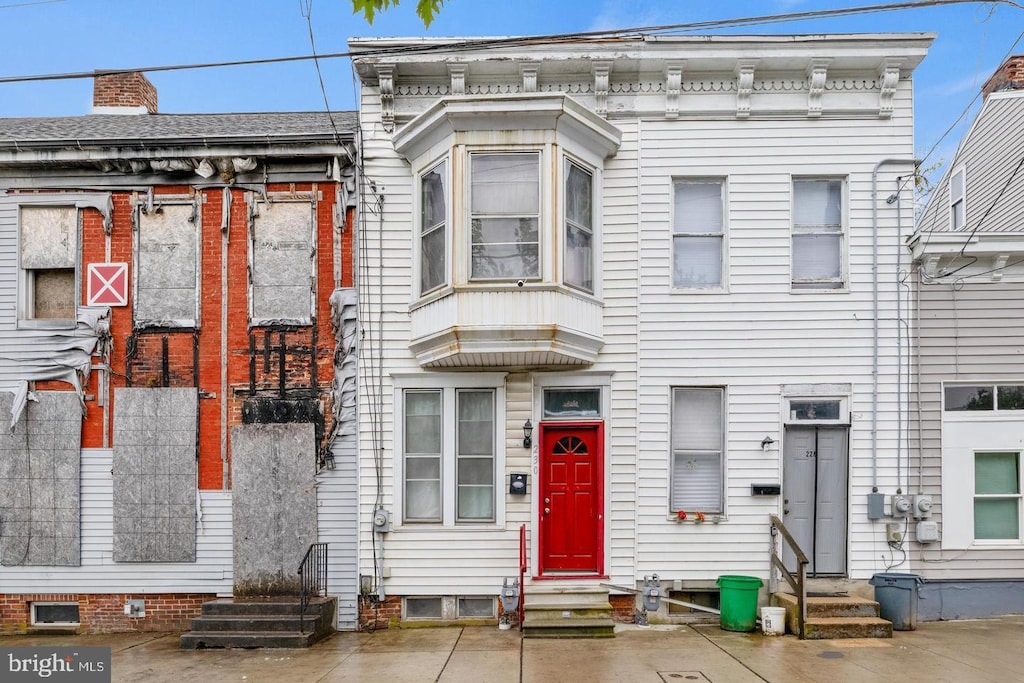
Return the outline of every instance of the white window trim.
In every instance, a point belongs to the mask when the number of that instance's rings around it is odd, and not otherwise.
[[[1024,545],[1024,508],[1021,503],[1024,499],[1024,471],[1021,467],[1024,463],[1024,449],[1018,448],[1012,448],[997,450],[987,449],[975,449],[972,454],[972,470],[976,467],[976,458],[981,453],[991,453],[996,452],[1016,454],[1018,470],[1017,494],[977,494],[976,489],[976,479],[971,489],[971,497],[972,517],[974,507],[978,499],[1001,500],[1016,500],[1018,515],[1018,539],[982,539],[974,538],[974,544],[978,546],[991,546]]]
[[[957,231],[966,229],[967,225],[967,182],[966,167],[963,163],[953,168],[950,176],[948,188],[949,200],[949,220],[950,230]],[[963,209],[964,223],[959,227],[955,225],[955,212],[954,208],[958,201],[963,204]],[[958,175],[962,175],[962,194],[955,198],[953,192],[954,178]]]
[[[720,490],[721,510],[716,512],[705,510],[700,511],[726,520],[728,513],[728,438],[729,416],[729,400],[728,387],[724,385],[708,385],[682,384],[668,386],[668,454],[666,488],[666,505],[668,509],[669,519],[676,519],[676,510],[673,505],[672,496],[672,488],[674,479],[675,457],[673,446],[673,434],[675,427],[673,423],[674,409],[674,395],[676,390],[720,390],[722,405],[720,481],[719,479]],[[688,510],[687,512],[696,512],[696,510]]]
[[[415,174],[415,186],[413,206],[413,214],[416,218],[416,234],[413,264],[413,286],[415,299],[434,296],[451,288],[453,268],[453,239],[455,226],[452,219],[453,199],[453,154],[447,153],[432,160]],[[422,177],[445,163],[445,223],[443,227],[445,234],[445,277],[440,285],[425,291],[421,289],[422,277],[422,238],[423,234],[422,215]]]
[[[497,528],[504,528],[505,518],[505,382],[506,372],[478,373],[435,373],[419,375],[393,375],[394,387],[394,498],[395,510],[393,532],[436,533],[453,531],[491,531]],[[491,522],[456,522],[455,442],[454,407],[455,392],[459,389],[492,389],[495,393],[495,417],[494,490],[495,520]],[[442,390],[442,522],[404,522],[404,392],[409,389]]]
[[[668,250],[669,258],[668,281],[670,294],[691,295],[710,295],[729,293],[729,267],[730,263],[729,248],[729,188],[728,175],[708,175],[706,176],[679,176],[671,178],[669,185],[670,213]],[[722,218],[721,236],[722,240],[720,257],[721,281],[718,285],[703,287],[688,287],[675,285],[673,270],[675,227],[675,207],[674,194],[676,185],[690,182],[721,182]],[[712,236],[712,233],[697,235],[685,235],[694,237],[703,236]]]
[[[800,175],[790,175],[789,186],[790,197],[789,208],[789,289],[791,294],[800,294],[823,295],[850,292],[849,245],[850,240],[849,227],[850,199],[849,178],[847,174],[826,174],[804,176]],[[794,183],[798,181],[816,181],[814,180],[827,181],[833,180],[841,182],[841,201],[840,262],[840,276],[842,283],[840,287],[834,288],[822,288],[799,286],[793,279],[793,247],[795,203]]]

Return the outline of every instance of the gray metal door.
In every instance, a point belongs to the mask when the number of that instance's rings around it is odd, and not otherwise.
[[[846,575],[846,563],[848,498],[848,427],[814,426],[787,426],[785,433],[783,472],[784,523],[810,561],[808,572],[813,575]],[[796,568],[795,556],[785,547],[783,558],[789,568]]]

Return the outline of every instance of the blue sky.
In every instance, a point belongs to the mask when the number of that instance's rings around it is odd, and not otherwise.
[[[311,52],[309,30],[302,11],[308,0],[0,0],[0,27],[4,28],[0,52],[0,77],[304,55]],[[344,52],[349,36],[458,36],[527,35],[659,25],[876,4],[890,0],[611,0],[449,0],[428,31],[414,15],[415,0],[404,0],[402,5],[379,16],[372,26],[353,13],[350,0],[312,0],[312,21],[318,53]],[[836,33],[922,31],[939,33],[927,58],[915,74],[918,156],[928,150],[963,110],[1024,29],[1024,11],[1007,5],[980,2],[966,4],[743,28],[732,33]],[[312,61],[149,74],[159,92],[159,106],[162,113],[323,110],[324,100]],[[85,80],[0,84],[0,116],[61,116],[89,113],[92,80]],[[354,81],[348,60],[336,59],[321,62],[328,99],[333,110],[354,108]],[[933,158],[949,158],[973,114],[951,133]],[[1024,52],[1024,40],[1013,52]]]

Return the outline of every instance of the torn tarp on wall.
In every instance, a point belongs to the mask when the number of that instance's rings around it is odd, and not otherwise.
[[[4,345],[0,353],[0,391],[13,393],[12,418],[9,428],[13,431],[29,399],[28,381],[56,380],[70,383],[77,393],[84,410],[84,387],[88,382],[94,352],[104,353],[109,346],[110,336],[109,325],[110,309],[106,307],[78,307],[76,329],[37,329],[24,330],[24,343]]]

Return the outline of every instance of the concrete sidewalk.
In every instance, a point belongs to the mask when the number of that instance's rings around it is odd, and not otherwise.
[[[612,681],[661,683],[770,681],[779,683],[808,682],[996,682],[1024,681],[1024,616],[997,619],[926,623],[913,632],[897,632],[893,639],[801,641],[792,636],[778,637],[724,632],[715,626],[618,627],[614,640],[567,640],[521,639],[518,631],[500,631],[493,627],[388,630],[376,633],[340,633],[308,650],[179,650],[177,634],[123,634],[100,636],[0,636],[1,646],[44,645],[101,645],[113,648],[113,681],[134,681],[219,683],[223,681],[290,683],[347,681],[404,682],[541,682]]]

